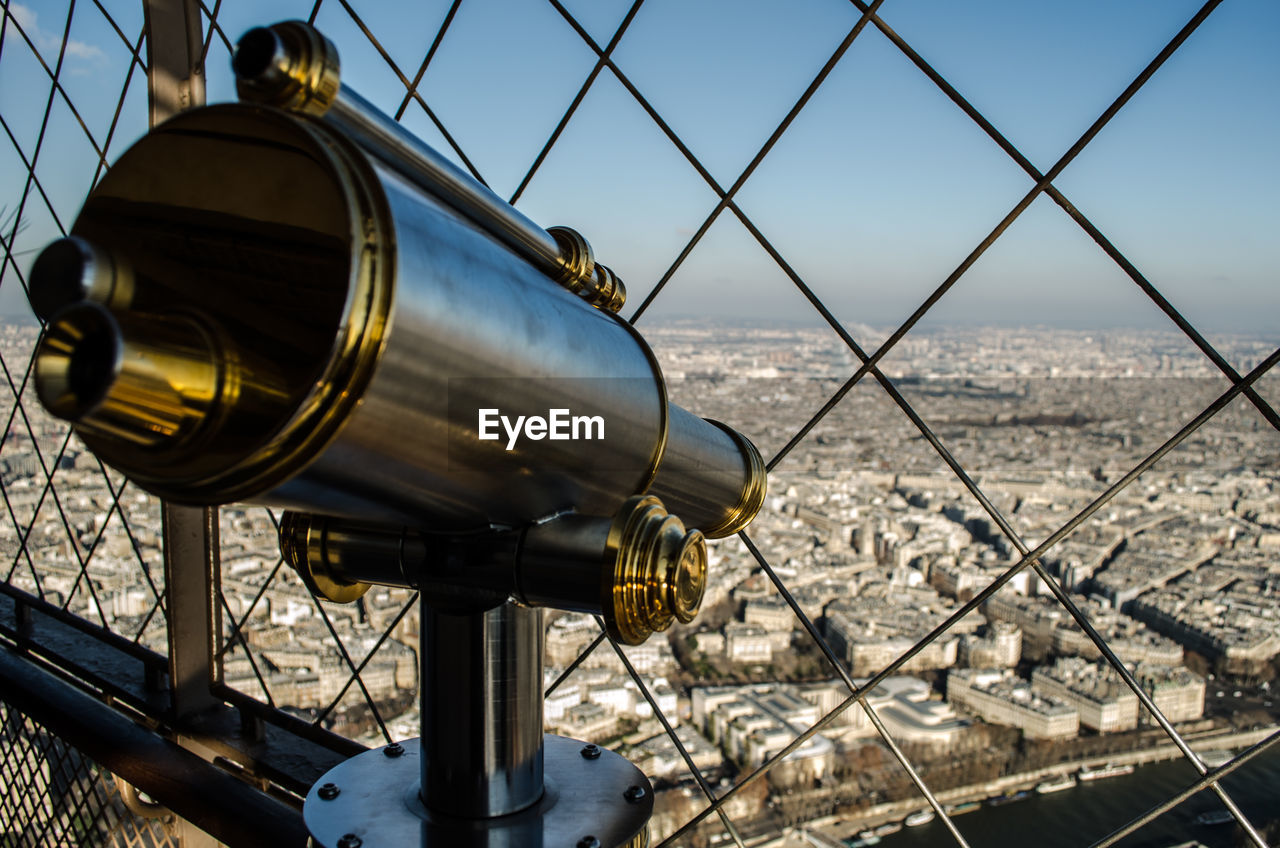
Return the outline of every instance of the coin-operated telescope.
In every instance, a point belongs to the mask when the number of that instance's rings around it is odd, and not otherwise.
[[[309,830],[322,847],[419,844],[434,846],[643,845],[652,789],[640,770],[612,752],[542,733],[542,608],[599,614],[615,640],[633,645],[698,611],[706,581],[705,537],[724,537],[747,526],[764,501],[765,470],[757,450],[740,433],[668,403],[662,375],[646,342],[617,313],[625,288],[576,231],[535,225],[340,83],[334,46],[307,24],[288,22],[247,32],[234,52],[240,102],[191,110],[156,128],[124,154],[88,198],[69,236],[50,245],[35,262],[29,284],[32,307],[48,323],[36,359],[36,388],[47,410],[71,422],[89,448],[140,486],[171,501],[201,505],[245,501],[285,508],[281,550],[312,592],[333,602],[353,602],[372,584],[413,587],[422,593],[422,741],[357,755],[318,780],[303,808]]]

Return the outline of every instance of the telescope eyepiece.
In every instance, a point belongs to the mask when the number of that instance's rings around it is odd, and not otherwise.
[[[49,324],[41,342],[36,362],[37,375],[36,388],[41,401],[51,414],[67,420],[80,420],[100,405],[121,368],[123,356],[123,342],[118,325],[108,311],[99,307],[77,307],[67,310]]]
[[[42,402],[51,414],[73,423],[82,434],[111,440],[130,462],[153,462],[176,451],[197,450],[222,430],[257,432],[262,418],[272,418],[289,396],[267,364],[248,361],[217,328],[193,312],[162,315],[142,313],[115,314],[97,302],[85,301],[60,311],[46,328],[35,355],[36,388]]]
[[[227,383],[217,342],[194,317],[131,316],[126,326],[102,305],[87,301],[62,310],[48,326],[36,354],[37,392],[50,413],[76,424],[82,430],[105,434],[142,448],[186,443],[218,408]]]
[[[269,27],[256,27],[247,31],[237,42],[232,60],[233,71],[238,78],[265,81],[272,78],[287,77],[289,70],[289,59],[280,40]]]
[[[29,301],[35,315],[47,324],[62,309],[85,300],[90,300],[114,308],[126,307],[132,299],[134,287],[132,273],[128,266],[106,251],[79,236],[68,236],[54,241],[41,252],[32,267],[29,283]]]

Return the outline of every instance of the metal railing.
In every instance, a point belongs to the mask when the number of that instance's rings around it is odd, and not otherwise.
[[[36,721],[0,701],[0,736],[5,742],[5,754],[0,769],[3,790],[0,794],[0,837],[6,846],[33,848],[56,845],[107,845],[122,848],[165,848],[179,844],[175,841],[173,816],[161,808],[140,816],[127,806],[121,783],[55,734],[50,733]]]
[[[1055,183],[1079,155],[1223,2],[1207,1],[1048,169],[1043,172],[880,15],[886,0],[850,0],[848,31],[736,178],[725,187],[615,59],[645,1],[633,1],[604,44],[559,0],[546,2],[595,60],[509,197],[519,203],[593,90],[606,79],[618,84],[716,197],[712,206],[629,318],[641,320],[725,212],[741,225],[857,361],[856,367],[768,462],[770,472],[779,468],[865,377],[880,387],[1017,553],[1018,560],[900,656],[860,683],[798,603],[769,555],[746,531],[740,540],[848,692],[840,704],[726,790],[712,785],[681,742],[649,686],[616,643],[610,646],[669,735],[706,805],[660,843],[677,846],[713,816],[735,845],[746,843],[730,813],[733,803],[809,740],[854,708],[862,710],[891,754],[959,846],[970,844],[867,698],[872,691],[1023,571],[1035,573],[1200,777],[1183,790],[1095,844],[1111,845],[1201,789],[1214,791],[1254,846],[1267,844],[1218,780],[1280,742],[1274,734],[1218,769],[1210,769],[1166,717],[1042,559],[1178,445],[1233,403],[1248,403],[1275,429],[1280,418],[1256,387],[1280,359],[1279,350],[1242,375]],[[8,392],[0,409],[6,421],[0,461],[15,460],[0,489],[13,531],[5,545],[3,592],[15,610],[5,641],[20,646],[31,614],[75,613],[108,634],[104,641],[133,643],[144,671],[131,708],[166,724],[172,735],[242,739],[222,753],[229,759],[263,733],[287,734],[319,749],[349,753],[326,726],[392,741],[396,735],[363,674],[395,665],[391,633],[411,624],[416,595],[392,596],[373,617],[384,619],[378,630],[355,620],[371,613],[362,607],[348,623],[311,597],[309,615],[322,622],[345,681],[308,715],[284,715],[274,694],[270,653],[255,634],[255,621],[292,575],[278,557],[262,582],[246,586],[218,567],[217,544],[249,547],[257,536],[274,540],[276,517],[265,510],[224,509],[220,525],[207,515],[166,513],[164,547],[187,563],[181,568],[162,567],[159,508],[82,450],[68,428],[49,419],[28,397],[34,328],[0,352]],[[1180,429],[1038,544],[1028,542],[880,365],[1042,194],[1054,202],[1225,377],[1230,385]],[[881,344],[869,351],[735,199],[869,28],[877,31],[1028,177],[1033,184],[964,258]],[[32,220],[63,234],[81,197],[59,195],[40,178],[49,155],[52,115],[70,113],[95,161],[91,187],[128,140],[146,128],[132,91],[145,80],[151,87],[152,118],[201,101],[206,64],[227,65],[234,33],[223,22],[244,5],[232,0],[186,4],[187,16],[164,16],[160,4],[144,3],[147,14],[123,21],[101,1],[71,0],[52,40],[54,11],[41,7],[38,23],[25,5],[6,1],[0,29],[0,68],[18,67],[13,53],[24,49],[48,90],[37,125],[35,139],[26,139],[18,116],[0,113],[0,128],[28,176],[2,198],[3,286],[24,288],[26,259],[36,248]],[[363,39],[403,88],[394,117],[427,119],[459,163],[483,184],[485,178],[422,91],[434,60],[454,34],[462,0],[445,8],[416,68],[400,66],[351,1],[317,0],[306,15],[311,22],[342,21],[352,40]],[[78,17],[98,15],[117,40],[111,47],[124,63],[120,94],[106,131],[95,134],[61,81]],[[32,766],[34,752],[56,749],[33,721],[2,705],[6,738],[18,739],[0,769],[9,783],[62,772],[63,766]],[[0,808],[65,826],[91,798],[98,812],[119,807],[99,780],[39,809]],[[203,735],[182,731],[183,721],[224,698],[238,707],[241,727],[234,734],[212,720]],[[280,789],[302,792],[319,766],[290,770],[255,761],[251,777]],[[94,555],[111,540],[123,537],[136,563],[135,575],[97,573]],[[104,516],[83,525],[82,508],[69,508],[68,478],[79,495],[91,489]],[[603,631],[548,689],[549,696],[609,639]],[[62,749],[55,759],[83,775],[94,775],[93,767]],[[156,706],[157,679],[167,674],[170,703]],[[333,724],[339,713],[363,714],[354,724]],[[192,585],[176,588],[172,580],[186,574]],[[131,614],[106,614],[112,603]],[[240,669],[228,683],[228,663]]]

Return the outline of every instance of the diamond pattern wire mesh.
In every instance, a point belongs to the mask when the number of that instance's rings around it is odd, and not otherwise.
[[[0,738],[4,742],[0,759],[0,843],[13,848],[51,848],[55,846],[89,846],[108,848],[165,848],[179,844],[171,833],[172,816],[142,818],[127,809],[115,778],[25,715],[0,702]]]
[[[33,395],[31,356],[39,329],[32,324],[7,328],[0,351],[5,390],[0,392],[0,417],[5,422],[0,447],[0,491],[6,516],[0,587],[32,594],[162,653],[166,650],[158,503],[101,464],[62,423],[48,416]],[[20,162],[26,179],[5,187],[0,284],[7,290],[24,290],[31,260],[51,233],[64,234],[87,191],[101,178],[114,155],[145,130],[145,69],[140,54],[143,43],[140,14],[122,24],[104,4],[85,2],[59,10],[34,9],[17,3],[5,3],[0,28],[0,59],[8,80],[23,74],[29,100],[40,103],[40,113],[0,115],[0,125],[7,138],[5,155]],[[89,50],[108,72],[119,74],[119,93],[109,104],[76,102],[77,81],[67,57],[84,55]],[[112,41],[91,48],[72,34],[89,25],[104,27]]]
[[[1200,776],[1195,783],[1096,844],[1108,846],[1206,786],[1218,795],[1254,845],[1266,843],[1215,781],[1277,744],[1274,735],[1212,773],[1165,717],[1044,560],[1131,484],[1225,410],[1248,404],[1273,428],[1280,428],[1280,418],[1256,387],[1280,356],[1272,353],[1243,375],[1055,184],[1071,163],[1221,3],[1207,2],[1052,166],[1043,172],[879,15],[885,0],[850,0],[854,12],[847,33],[737,177],[725,187],[614,58],[642,10],[643,0],[632,3],[603,44],[560,0],[546,0],[595,61],[509,197],[518,203],[579,116],[580,108],[601,85],[618,85],[716,198],[713,205],[629,318],[640,320],[728,212],[839,339],[855,366],[768,462],[771,471],[780,471],[798,446],[833,423],[852,393],[874,391],[902,414],[1017,557],[997,579],[976,592],[909,649],[865,678],[856,678],[792,593],[772,551],[758,546],[752,530],[739,534],[742,546],[847,690],[847,697],[731,786],[713,786],[666,716],[651,686],[615,644],[610,646],[669,735],[704,801],[661,845],[684,844],[713,815],[735,845],[745,844],[733,806],[783,767],[786,758],[852,710],[861,710],[899,766],[959,845],[970,844],[930,790],[926,777],[887,729],[867,695],[956,627],[1003,587],[1028,571],[1042,583]],[[1015,527],[1000,491],[987,491],[902,388],[881,369],[918,325],[1041,195],[1054,202],[1229,382],[1230,388],[1179,419],[1177,431],[1064,522],[1059,518],[1037,543]],[[866,31],[875,29],[1029,178],[1034,184],[898,327],[873,348],[839,320],[793,262],[737,203],[737,197]],[[221,595],[226,632],[222,671],[228,682],[277,706],[302,702],[298,689],[308,687],[313,721],[327,722],[346,705],[367,714],[353,731],[387,739],[414,734],[388,727],[378,705],[387,679],[404,665],[402,656],[382,661],[390,646],[413,640],[413,596],[394,594],[350,612],[319,605],[290,608],[290,574],[276,558],[243,572],[267,576],[260,582],[238,579],[235,562],[274,549],[274,516],[264,510],[228,509],[223,515],[224,577]],[[47,565],[29,540],[46,508],[56,515],[51,535],[63,528],[72,582],[65,597],[96,597],[92,607],[107,624],[88,562],[105,534],[76,534],[54,484],[69,444],[64,430],[51,437],[30,422],[40,416],[35,404],[25,403],[29,354],[5,349],[2,360],[10,391],[3,459],[15,452],[11,442],[32,441],[37,497],[29,503],[5,471],[5,502],[16,533],[9,583],[26,574],[39,594]],[[416,66],[400,64],[356,4],[341,0],[321,0],[294,13],[326,29],[343,50],[370,49],[404,91],[394,115],[417,127],[423,117],[454,157],[482,183],[485,178],[423,92],[433,61],[458,21],[461,0],[440,8],[440,20]],[[26,286],[18,259],[29,247],[20,240],[29,206],[43,206],[60,230],[75,208],[57,206],[38,177],[42,139],[54,104],[75,107],[57,83],[72,18],[88,5],[71,3],[57,61],[39,63],[53,84],[34,145],[21,143],[6,119],[2,126],[30,176],[5,223],[4,282]],[[305,616],[320,620],[331,640],[327,673],[303,668],[272,640],[290,620]],[[94,181],[106,165],[142,45],[96,1],[91,10],[105,16],[131,60],[115,117],[101,143],[80,123],[97,160]],[[228,17],[252,12],[231,0],[205,3],[205,52],[210,63],[225,62],[242,17],[231,32]],[[108,518],[116,517],[146,575],[145,544],[128,531],[138,522],[116,505],[129,488],[97,469],[106,482]],[[604,646],[603,633],[548,687],[549,698]],[[141,635],[162,607],[163,592],[146,580],[154,604],[136,633]],[[19,17],[7,13],[4,26],[19,29]],[[23,35],[30,52],[40,55],[31,36]],[[365,682],[376,666],[381,685]],[[350,34],[345,41],[329,27]]]
[[[353,606],[330,606],[309,595],[278,553],[278,516],[264,508],[228,507],[221,512],[223,577],[218,593],[226,633],[219,658],[224,683],[274,706],[287,706],[319,725],[374,743],[418,735],[411,725],[390,729],[384,715],[387,709],[402,713],[415,702],[417,667],[415,655],[405,644],[416,642],[416,593],[401,591],[374,591]],[[298,637],[292,626],[301,619],[319,623],[323,639]]]

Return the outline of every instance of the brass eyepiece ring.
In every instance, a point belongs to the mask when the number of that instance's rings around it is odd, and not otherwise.
[[[323,521],[317,521],[313,515],[286,510],[281,517],[279,531],[281,553],[285,561],[298,574],[304,585],[313,595],[337,603],[353,603],[368,591],[370,584],[337,579],[331,575],[327,566],[326,538]]]
[[[707,557],[704,535],[697,530],[686,531],[681,521],[668,513],[659,499],[653,496],[636,496],[629,499],[618,512],[609,531],[605,567],[612,570],[613,580],[604,587],[607,594],[601,604],[607,629],[613,637],[624,644],[639,645],[655,632],[666,630],[676,620],[687,623],[696,615],[705,592],[707,573]]]

